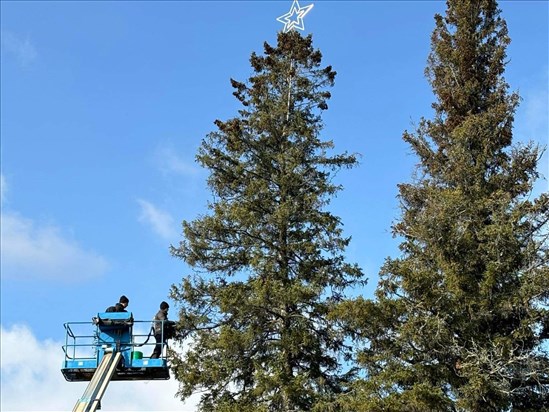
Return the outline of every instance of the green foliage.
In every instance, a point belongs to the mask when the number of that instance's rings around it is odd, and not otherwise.
[[[325,210],[331,198],[340,188],[332,183],[333,174],[343,167],[352,167],[358,162],[353,154],[329,155],[333,142],[320,140],[321,111],[326,109],[330,94],[325,88],[333,85],[335,74],[331,67],[321,67],[321,53],[312,47],[312,39],[293,32],[279,34],[277,47],[264,44],[264,56],[252,55],[250,60],[254,73],[245,84],[231,79],[235,96],[243,105],[236,118],[215,122],[218,129],[203,140],[196,160],[210,172],[208,182],[215,200],[209,204],[209,213],[191,222],[183,222],[184,240],[171,253],[195,268],[195,275],[185,278],[181,284],[172,287],[172,298],[181,304],[179,328],[188,332],[190,348],[184,356],[173,355],[173,370],[180,383],[179,396],[186,398],[196,391],[204,391],[200,407],[204,411],[309,411],[327,405],[344,389],[350,373],[342,368],[341,362],[348,350],[345,332],[327,316],[332,306],[342,300],[345,289],[363,280],[359,267],[344,262],[343,252],[350,239],[342,237],[341,220]]]
[[[420,160],[414,182],[399,185],[402,215],[393,227],[394,235],[402,238],[400,257],[387,259],[381,271],[375,301],[359,299],[341,304],[337,311],[357,340],[364,343],[356,358],[366,376],[339,400],[350,411],[529,411],[549,409],[549,359],[547,355],[549,290],[548,241],[549,199],[547,192],[532,200],[531,194],[541,150],[533,144],[512,146],[512,123],[519,98],[516,93],[508,94],[508,86],[502,77],[505,66],[505,50],[510,41],[495,0],[449,0],[446,16],[437,15],[426,73],[437,97],[434,120],[422,120],[415,133],[404,132],[404,137]]]

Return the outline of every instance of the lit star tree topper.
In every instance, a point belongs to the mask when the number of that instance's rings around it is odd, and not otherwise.
[[[303,19],[308,12],[313,8],[314,4],[309,5],[301,8],[297,0],[293,0],[293,3],[291,7],[289,12],[277,18],[277,22],[278,21],[284,24],[283,32],[287,32],[294,29],[304,30],[304,24]]]

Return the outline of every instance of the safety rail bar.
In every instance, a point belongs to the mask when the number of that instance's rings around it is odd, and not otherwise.
[[[97,355],[97,348],[108,342],[100,340],[99,335],[99,325],[91,321],[67,322],[63,325],[66,331],[65,344],[61,346],[66,358],[64,359],[71,360],[95,359]],[[166,359],[163,348],[169,346],[165,338],[164,325],[170,321],[166,320],[159,320],[135,321],[134,319],[133,324],[147,324],[151,325],[148,333],[133,333],[133,326],[130,326],[132,333],[131,343],[123,345],[132,349],[145,346],[150,347],[156,346],[156,340],[150,343],[148,341],[154,334],[154,324],[161,323],[161,341],[162,349],[160,359]],[[73,329],[77,325],[95,326],[95,333],[91,335],[87,334],[77,334]],[[92,348],[96,351],[93,356],[77,356],[77,348]],[[135,338],[144,338],[148,338],[142,343],[137,343]],[[77,341],[81,341],[86,339],[89,340],[84,343],[77,343]],[[68,339],[72,339],[70,343]]]

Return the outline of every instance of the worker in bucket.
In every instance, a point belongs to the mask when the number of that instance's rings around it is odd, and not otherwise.
[[[150,358],[155,359],[161,357],[163,344],[166,340],[173,337],[174,327],[175,322],[169,321],[168,320],[169,303],[162,301],[159,310],[156,314],[154,318],[154,333],[156,344],[153,352]]]
[[[124,295],[123,294],[120,298],[118,303],[117,303],[113,306],[108,307],[105,312],[127,312],[126,308],[129,304],[129,299]]]

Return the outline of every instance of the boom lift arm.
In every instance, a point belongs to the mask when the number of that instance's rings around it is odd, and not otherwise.
[[[105,352],[101,361],[86,389],[83,395],[77,402],[72,412],[94,412],[99,409],[101,400],[121,358],[121,354],[119,351],[115,352],[111,351],[105,351]]]

